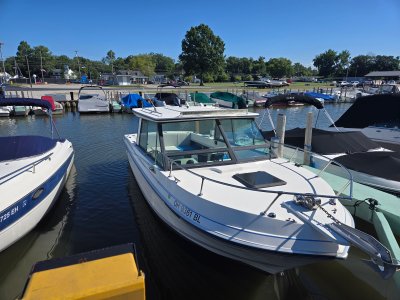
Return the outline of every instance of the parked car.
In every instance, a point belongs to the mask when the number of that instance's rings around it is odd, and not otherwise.
[[[351,87],[354,86],[350,83],[346,81],[340,81],[335,85],[338,87]]]
[[[350,82],[353,87],[355,87],[359,86],[360,82],[358,81],[352,81]]]

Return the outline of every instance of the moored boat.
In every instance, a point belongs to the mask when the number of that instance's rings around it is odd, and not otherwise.
[[[51,122],[51,137],[41,136],[14,136],[0,137],[0,182],[0,193],[2,197],[0,204],[0,252],[17,241],[35,227],[44,216],[51,209],[63,187],[73,164],[74,152],[72,145],[68,140],[60,138],[53,138],[53,122],[51,118],[51,106],[49,102],[38,99],[9,98],[0,101],[0,106],[15,105],[39,106],[48,109]]]
[[[78,111],[81,113],[109,113],[111,104],[106,95],[104,91],[100,86],[91,85],[89,86],[84,86],[79,89],[78,96]],[[97,93],[91,92],[94,90],[100,91]],[[90,91],[89,93],[85,93],[86,91]]]
[[[210,94],[210,98],[214,101],[221,107],[229,108],[242,109],[247,107],[247,105],[246,100],[241,97],[231,93],[227,92],[214,92]]]
[[[372,245],[360,239],[361,232],[355,231],[353,218],[339,201],[332,188],[320,177],[306,169],[277,157],[264,139],[255,122],[257,114],[242,110],[224,110],[214,107],[161,107],[153,108],[133,109],[134,114],[139,117],[139,128],[137,134],[127,134],[124,139],[130,166],[146,200],[158,216],[175,231],[189,240],[213,252],[242,262],[270,273],[276,273],[286,269],[324,259],[343,259],[347,257],[350,241],[365,250]],[[390,275],[397,267],[386,250],[378,256],[383,257],[384,263],[378,263]],[[380,244],[374,239],[375,246]]]

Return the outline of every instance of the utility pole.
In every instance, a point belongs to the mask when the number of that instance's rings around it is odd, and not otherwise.
[[[4,43],[0,42],[0,57],[2,61],[3,71],[3,83],[5,83],[6,79],[6,75],[5,66],[2,54],[2,45],[4,45]]]
[[[79,58],[77,54],[78,52],[76,49],[75,51],[78,62],[79,76],[79,80],[81,78],[81,74],[80,65]]]
[[[43,67],[42,62],[42,54],[40,50],[41,67],[42,81],[43,84],[44,82]]]
[[[25,54],[27,65],[29,78],[30,84],[31,89],[32,87],[32,82],[30,72],[29,63],[27,54]]]

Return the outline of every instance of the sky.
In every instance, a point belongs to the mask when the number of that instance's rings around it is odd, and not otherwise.
[[[284,57],[307,66],[312,66],[312,60],[319,54],[331,49],[336,51],[349,50],[352,57],[363,54],[400,56],[400,0],[246,0],[171,0],[167,1],[151,0],[111,0],[106,1],[76,0],[0,0],[0,41],[2,45],[3,58],[14,56],[21,41],[27,41],[31,47],[45,45],[55,55],[75,56],[76,50],[80,56],[94,60],[101,60],[109,50],[113,50],[118,57],[148,53],[159,53],[177,60],[182,50],[181,43],[190,28],[202,24],[208,25],[215,35],[219,36],[225,43],[225,56],[245,57],[257,59],[261,56],[267,60],[276,57]]]

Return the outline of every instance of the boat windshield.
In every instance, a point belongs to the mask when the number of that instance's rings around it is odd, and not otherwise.
[[[166,155],[176,163],[181,165],[212,164],[218,162],[222,163],[232,161],[227,145],[224,140],[219,138],[221,134],[220,130],[217,124],[216,120],[196,120],[198,121],[193,121],[162,123],[163,141]]]
[[[266,143],[262,135],[260,130],[253,119],[225,119],[221,121],[221,126],[228,140],[228,142],[233,149],[235,155],[238,160],[245,160],[264,159],[271,156],[270,155],[269,147]]]
[[[193,165],[204,164],[209,165],[230,163],[240,161],[265,159],[271,157],[269,148],[254,120],[255,119],[229,119],[215,120],[211,119],[203,120],[190,121],[170,122],[162,124],[162,132],[165,154],[176,163],[182,165]]]
[[[91,95],[87,94],[85,95],[81,95],[79,98],[79,100],[87,100],[92,98],[96,95]]]

